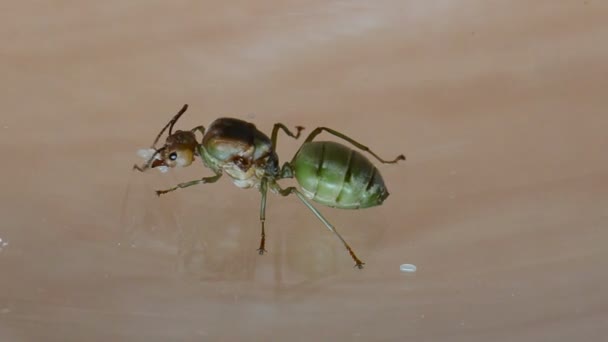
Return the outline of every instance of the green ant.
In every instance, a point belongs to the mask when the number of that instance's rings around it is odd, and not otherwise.
[[[141,166],[135,165],[134,169],[142,172],[154,167],[172,168],[176,166],[185,167],[191,165],[196,156],[200,157],[204,165],[214,172],[213,176],[178,184],[173,188],[156,191],[159,196],[178,189],[198,184],[213,183],[219,180],[224,173],[231,177],[235,185],[241,188],[258,188],[261,193],[260,219],[261,225],[261,240],[258,250],[259,254],[265,253],[265,218],[266,198],[268,189],[283,196],[294,194],[306,205],[325,226],[339,238],[355,262],[355,266],[361,269],[364,264],[330,222],[311,204],[310,200],[331,207],[343,209],[358,209],[381,205],[389,195],[381,175],[377,168],[361,153],[336,142],[326,141],[313,141],[320,133],[324,131],[344,140],[370,154],[383,164],[393,164],[406,158],[402,154],[391,160],[383,160],[366,146],[341,133],[327,127],[319,127],[311,132],[292,159],[280,167],[276,148],[278,131],[282,130],[290,137],[298,139],[304,127],[296,126],[296,133],[292,133],[286,126],[280,123],[275,124],[270,138],[256,128],[254,124],[234,118],[220,118],[214,121],[207,130],[202,126],[198,126],[188,131],[172,131],[175,124],[189,106],[185,105],[158,134],[152,145],[153,151],[145,164]],[[301,189],[294,187],[283,188],[276,182],[282,178],[295,178]],[[157,149],[156,144],[167,128],[169,129],[165,144]],[[200,132],[203,136],[201,144],[196,139],[195,132]]]

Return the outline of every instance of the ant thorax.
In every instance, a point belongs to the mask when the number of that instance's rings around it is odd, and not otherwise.
[[[244,171],[237,165],[233,163],[228,163],[224,165],[223,170],[231,177],[233,182],[237,187],[245,189],[253,187],[259,187],[261,180],[265,173],[265,169],[263,167],[255,166],[250,167],[248,170]]]
[[[240,188],[258,187],[266,171],[266,165],[272,153],[272,147],[270,139],[265,135],[257,130],[253,124],[241,120],[229,118],[222,118],[213,122],[205,134],[199,152],[206,166],[217,171],[222,171],[232,178],[235,185]]]

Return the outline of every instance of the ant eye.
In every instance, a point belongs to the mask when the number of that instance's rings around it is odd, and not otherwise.
[[[177,159],[177,155],[176,152],[174,152],[169,155],[169,159],[173,161]]]

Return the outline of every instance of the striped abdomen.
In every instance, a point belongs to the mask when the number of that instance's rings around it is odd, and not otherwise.
[[[357,151],[335,142],[321,141],[305,142],[291,162],[295,176],[305,195],[316,202],[332,207],[347,209],[365,208],[380,205],[389,195],[379,171],[367,158]]]

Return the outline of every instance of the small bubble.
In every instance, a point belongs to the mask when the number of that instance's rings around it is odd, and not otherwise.
[[[6,247],[7,245],[8,247],[8,241],[6,241],[1,238],[0,239],[0,251],[2,251],[2,248]]]
[[[400,266],[400,271],[403,272],[412,273],[416,272],[417,268],[415,265],[411,264],[403,264],[401,265]]]

